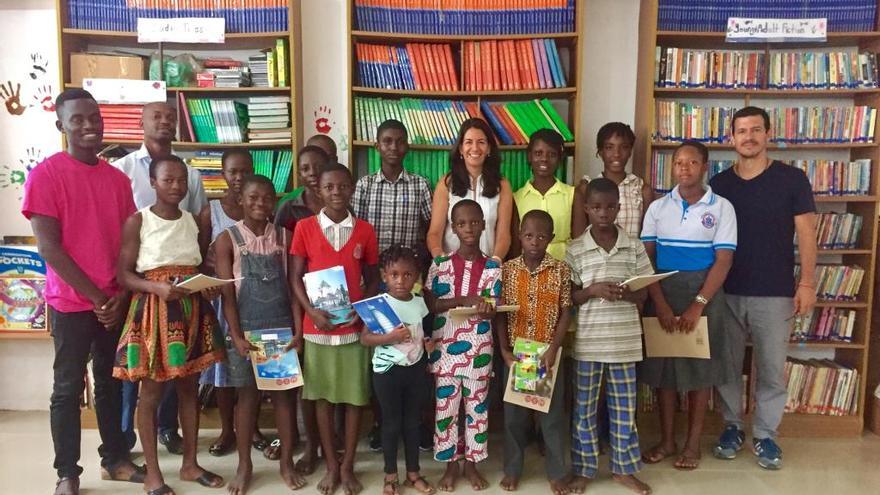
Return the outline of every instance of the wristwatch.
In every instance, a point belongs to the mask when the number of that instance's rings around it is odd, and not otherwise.
[[[700,304],[705,306],[709,303],[709,299],[700,294],[699,294],[695,296],[694,301]]]

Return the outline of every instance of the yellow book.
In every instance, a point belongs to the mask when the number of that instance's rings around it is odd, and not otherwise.
[[[270,87],[279,87],[276,69],[276,54],[274,49],[267,49],[267,68],[269,84]]]
[[[288,86],[288,53],[287,40],[283,38],[278,38],[276,41],[276,45],[275,49],[276,53],[276,62],[278,86],[283,87]]]

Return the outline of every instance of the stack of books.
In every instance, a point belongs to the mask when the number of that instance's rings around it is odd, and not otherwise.
[[[264,0],[245,2],[190,0],[160,1],[84,0],[67,0],[67,11],[70,28],[118,31],[137,31],[137,18],[155,18],[159,19],[189,17],[225,17],[226,33],[265,32],[286,31],[288,27],[288,0]],[[231,7],[234,2],[238,7]]]
[[[575,0],[537,0],[533,1],[511,0],[464,0],[432,2],[402,2],[394,0],[355,0],[355,22],[358,30],[386,32],[428,34],[516,34],[570,32],[574,31],[575,21]]]
[[[289,56],[289,52],[286,39],[282,38],[277,38],[274,46],[261,50],[259,54],[248,56],[248,73],[252,86],[257,87],[287,87],[290,83],[290,77],[288,73],[290,65]]]
[[[269,65],[268,61],[271,51],[264,51],[257,55],[248,56],[248,65],[250,69],[252,86],[257,87],[271,87],[269,75]],[[274,71],[274,54],[272,54],[272,66]]]
[[[784,371],[788,394],[784,411],[788,413],[813,414],[836,416],[855,415],[858,411],[859,374],[856,369],[825,359],[812,359],[806,360],[787,358]]]
[[[208,87],[227,88],[246,87],[251,85],[251,81],[249,68],[239,61],[228,59],[208,59],[203,61],[204,71],[197,74],[198,87]]]
[[[183,108],[185,120],[195,142],[212,143],[239,143],[244,142],[244,130],[247,124],[247,107],[243,104],[230,99],[186,98],[181,92],[180,97],[185,104]]]
[[[652,155],[650,182],[656,193],[665,193],[670,192],[675,185],[675,179],[673,175],[673,152],[669,151],[653,150]],[[710,160],[708,164],[708,172],[706,178],[706,182],[716,175],[733,166],[735,160]]]
[[[727,89],[744,88],[762,88],[766,69],[764,52],[753,51],[704,50],[657,46],[655,56],[655,87],[696,88],[723,88]]]
[[[459,91],[459,85],[450,45],[440,44],[408,43],[403,47],[357,43],[356,48],[357,65],[360,84],[366,87],[394,89],[441,91]]]
[[[818,213],[817,239],[819,248],[824,249],[853,249],[857,247],[863,222],[863,216],[851,213]]]
[[[566,78],[555,42],[550,39],[527,39],[525,40],[504,40],[464,41],[462,49],[462,64],[466,91],[484,91],[559,88],[566,86]]]
[[[141,125],[141,121],[143,112],[143,105],[139,104],[100,104],[99,109],[104,122],[104,133],[103,138],[106,140],[124,140],[143,141],[143,130]]]
[[[293,161],[293,151],[255,150],[251,151],[253,159],[255,174],[264,176],[270,179],[273,183],[276,193],[282,193],[288,190],[289,181],[292,169]]]
[[[816,265],[816,290],[817,298],[826,301],[856,301],[860,290],[861,284],[865,274],[865,270],[857,265],[850,266],[832,265]],[[795,279],[799,277],[800,265],[795,266]]]
[[[861,52],[853,49],[846,51],[818,52],[805,51],[791,52],[771,52],[767,87],[773,89],[845,89],[874,88],[878,87],[877,70],[877,53]]]
[[[223,194],[227,190],[227,185],[222,175],[222,152],[212,151],[197,151],[194,157],[189,160],[188,164],[200,172],[203,184],[206,194],[213,195]]]
[[[829,160],[794,160],[791,164],[805,172],[812,186],[814,194],[835,196],[840,195],[869,195],[871,188],[871,159],[857,159],[849,162]]]
[[[272,143],[287,142],[291,140],[292,130],[290,116],[290,96],[253,96],[248,98],[247,109],[249,118],[247,135],[250,143]]]
[[[837,0],[808,2],[803,0],[659,0],[658,13],[658,31],[705,31],[726,32],[728,17],[739,17],[769,19],[827,18],[828,31],[874,31],[877,2],[873,0]]]
[[[857,315],[854,309],[827,308],[818,308],[805,317],[796,321],[792,330],[791,341],[795,342],[822,341],[836,341],[851,342]]]

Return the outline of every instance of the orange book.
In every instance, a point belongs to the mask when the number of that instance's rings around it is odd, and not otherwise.
[[[437,67],[439,78],[438,78],[443,91],[452,91],[450,76],[450,67],[447,67],[446,58],[443,53],[443,45],[435,44],[429,45]]]
[[[518,66],[515,54],[511,48],[513,41],[507,40],[502,42],[502,51],[507,64],[507,75],[510,85],[509,89],[514,90],[522,89],[518,75]]]
[[[491,65],[490,69],[492,74],[492,85],[491,90],[501,90],[500,77],[500,72],[499,65],[497,41],[495,40],[490,40],[491,60]]]
[[[475,90],[480,91],[484,89],[483,84],[482,57],[481,46],[481,42],[474,42],[474,64],[475,68],[474,72],[475,82]]]
[[[446,59],[446,63],[449,70],[450,79],[452,91],[459,91],[460,88],[458,75],[455,70],[455,65],[453,60],[451,46],[448,44],[443,45],[443,51]]]
[[[464,102],[464,106],[470,118],[482,118],[482,115],[480,111],[479,106],[476,102]]]
[[[418,48],[422,55],[422,58],[425,62],[427,69],[426,73],[429,81],[428,88],[429,91],[439,91],[440,89],[437,69],[435,65],[428,45],[419,43]]]
[[[497,45],[498,51],[498,65],[500,89],[503,90],[511,90],[508,72],[507,58],[505,55],[505,48],[504,41],[499,41]]]
[[[422,76],[420,68],[419,63],[416,57],[411,43],[406,43],[405,48],[408,57],[415,86],[416,90],[424,90],[424,84],[422,81]]]
[[[540,85],[537,76],[537,65],[534,57],[534,53],[532,49],[530,40],[524,40],[520,42],[521,44],[521,49],[523,50],[528,66],[527,71],[532,89],[539,89]]]
[[[520,82],[522,89],[531,89],[531,84],[530,79],[528,76],[528,63],[526,59],[526,54],[522,48],[522,45],[514,40],[513,45],[516,54],[518,67],[518,73]]]
[[[490,104],[490,107],[495,114],[499,119],[507,132],[511,137],[513,144],[527,144],[528,141],[523,132],[516,124],[506,108],[503,104],[496,103],[494,104]]]
[[[492,90],[492,72],[491,63],[492,59],[491,52],[491,45],[489,40],[482,42],[481,54],[483,59],[482,65],[483,77],[483,86],[482,90]]]
[[[463,41],[461,45],[461,76],[464,90],[469,92],[470,88],[469,61],[469,41]]]

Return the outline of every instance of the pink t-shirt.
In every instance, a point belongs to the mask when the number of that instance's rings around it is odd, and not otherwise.
[[[28,220],[33,214],[56,218],[60,226],[62,247],[98,288],[110,297],[117,292],[116,267],[121,245],[122,228],[126,219],[136,211],[129,178],[123,173],[101,159],[97,165],[89,165],[75,159],[66,152],[59,152],[47,158],[31,171],[25,185],[25,194],[21,211]],[[93,310],[93,304],[61,279],[49,265],[47,269],[46,300],[51,307],[60,312],[76,312]]]

